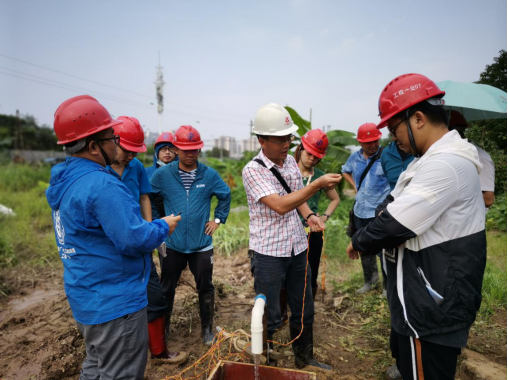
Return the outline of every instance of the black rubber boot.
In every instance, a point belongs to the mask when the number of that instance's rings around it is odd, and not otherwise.
[[[375,255],[361,255],[361,260],[364,277],[364,284],[361,288],[356,291],[356,294],[363,294],[374,289],[377,283],[379,277],[377,265],[377,259]]]
[[[296,368],[300,369],[306,366],[312,366],[328,370],[333,369],[329,365],[317,362],[314,358],[313,351],[313,325],[311,324],[309,325],[305,325],[302,333],[300,337],[293,344],[293,349],[295,357],[295,364]],[[301,325],[290,324],[290,329],[291,341],[299,335],[301,329]]]
[[[316,286],[315,288],[313,285],[312,290],[313,301],[315,301],[317,292],[318,291],[318,287]]]
[[[208,346],[212,345],[215,336],[212,330],[213,325],[214,303],[214,292],[211,293],[201,294],[199,296],[200,312],[202,332],[203,343]]]

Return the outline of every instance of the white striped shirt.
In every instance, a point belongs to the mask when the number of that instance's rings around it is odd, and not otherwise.
[[[279,172],[293,192],[300,190],[303,186],[301,173],[297,164],[293,157],[288,155],[281,168],[267,158],[262,151],[254,159],[260,158],[265,164],[266,168],[253,161],[249,162],[244,168],[242,174],[243,182],[247,195],[250,220],[250,235],[249,248],[254,251],[265,255],[277,257],[290,257],[293,249],[296,256],[307,249],[307,236],[296,209],[281,216],[260,201],[260,199],[272,194],[286,195],[287,193],[277,179],[269,169],[274,166]]]
[[[197,168],[189,172],[183,170],[179,168],[179,173],[185,188],[188,196],[189,192],[191,186],[194,181],[196,176]]]

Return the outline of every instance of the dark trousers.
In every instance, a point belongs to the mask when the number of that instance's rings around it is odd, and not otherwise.
[[[160,255],[161,269],[161,284],[163,292],[168,304],[168,313],[172,312],[176,288],[182,272],[186,268],[188,263],[191,272],[195,280],[197,290],[200,295],[214,292],[214,286],[212,282],[213,268],[213,248],[207,251],[190,253],[188,254],[175,251],[168,248],[166,251],[167,256],[164,258]]]
[[[257,294],[261,293],[265,295],[267,302],[267,333],[271,337],[275,331],[281,324],[280,295],[280,290],[286,279],[286,286],[287,300],[291,311],[290,324],[301,325],[304,290],[305,287],[305,302],[303,324],[312,324],[314,320],[314,305],[312,295],[311,285],[312,273],[310,267],[308,267],[307,274],[307,283],[305,280],[305,273],[307,265],[307,256],[305,250],[297,256],[293,252],[291,257],[274,257],[253,252],[253,259],[252,264],[254,268],[255,288]]]
[[[148,322],[151,322],[165,315],[167,308],[167,302],[162,290],[158,274],[152,257],[151,268],[149,280],[147,286],[147,293],[148,301],[147,312]]]
[[[361,258],[362,265],[364,276],[364,283],[372,283],[377,281],[378,277],[378,272],[376,260],[374,254],[375,254],[379,257],[381,261],[383,282],[383,289],[386,289],[386,284],[387,282],[385,270],[383,267],[382,254],[381,252],[371,252],[367,255],[362,255]],[[355,215],[354,217],[354,221],[356,229],[358,230],[366,226],[376,218],[360,218]],[[375,278],[375,281],[372,280]]]
[[[390,339],[390,347],[392,352],[392,356],[396,359],[397,366],[401,374],[403,379],[425,380],[426,379],[453,380],[455,375],[457,359],[461,352],[460,348],[449,347],[398,334],[392,327]]]
[[[310,232],[309,243],[309,259],[308,259],[312,274],[312,282],[311,284],[313,288],[317,288],[319,286],[317,285],[319,270],[320,260],[322,252],[323,246],[323,231],[317,232]]]

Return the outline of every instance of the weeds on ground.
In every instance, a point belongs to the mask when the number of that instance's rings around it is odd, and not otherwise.
[[[0,267],[11,267],[21,262],[36,266],[57,262],[58,258],[51,215],[51,210],[46,200],[44,192],[48,185],[50,170],[49,166],[34,166],[9,164],[0,170],[0,204],[12,208],[16,215],[12,216],[0,215],[0,263]]]
[[[230,213],[227,222],[216,230],[213,236],[214,250],[229,257],[232,254],[240,249],[248,247],[249,241],[249,215],[247,210],[235,213]]]

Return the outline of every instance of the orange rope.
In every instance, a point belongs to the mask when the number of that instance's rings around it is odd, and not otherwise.
[[[202,375],[210,373],[220,360],[231,360],[244,362],[251,360],[243,353],[252,343],[248,343],[240,353],[232,353],[232,339],[229,343],[228,352],[225,356],[221,356],[221,344],[235,336],[239,336],[242,334],[228,333],[223,329],[215,335],[215,342],[205,354],[195,362],[184,369],[178,374],[165,377],[165,380],[198,380]],[[301,330],[297,337],[287,343],[283,343],[275,341],[267,341],[282,346],[289,346],[300,337],[303,332],[304,325],[303,321],[304,317],[305,303],[305,296],[307,285],[307,276],[309,264],[309,250],[310,232],[308,235],[308,246],[306,256],[307,262],[305,272],[305,278],[301,317]],[[184,377],[185,373],[191,370],[194,370],[194,377]],[[208,360],[202,371],[198,373],[201,364],[204,364]]]
[[[325,262],[326,258],[325,249],[325,233],[323,230],[323,234],[322,238],[323,240],[322,259],[322,270],[321,268],[322,276],[321,283],[322,293],[323,298],[326,291],[326,286],[325,282],[326,276],[326,267]]]
[[[309,244],[310,238],[310,233],[309,231],[308,238],[308,246],[306,256],[307,261],[306,265],[305,274],[305,278],[303,296],[302,304],[301,321],[301,328],[300,332],[297,337],[294,338],[294,339],[287,343],[283,343],[271,340],[267,341],[285,347],[290,345],[295,341],[300,338],[301,334],[303,333],[304,325],[303,321],[304,317],[305,303],[305,297],[307,285],[307,276],[309,264],[309,252],[310,248]]]

